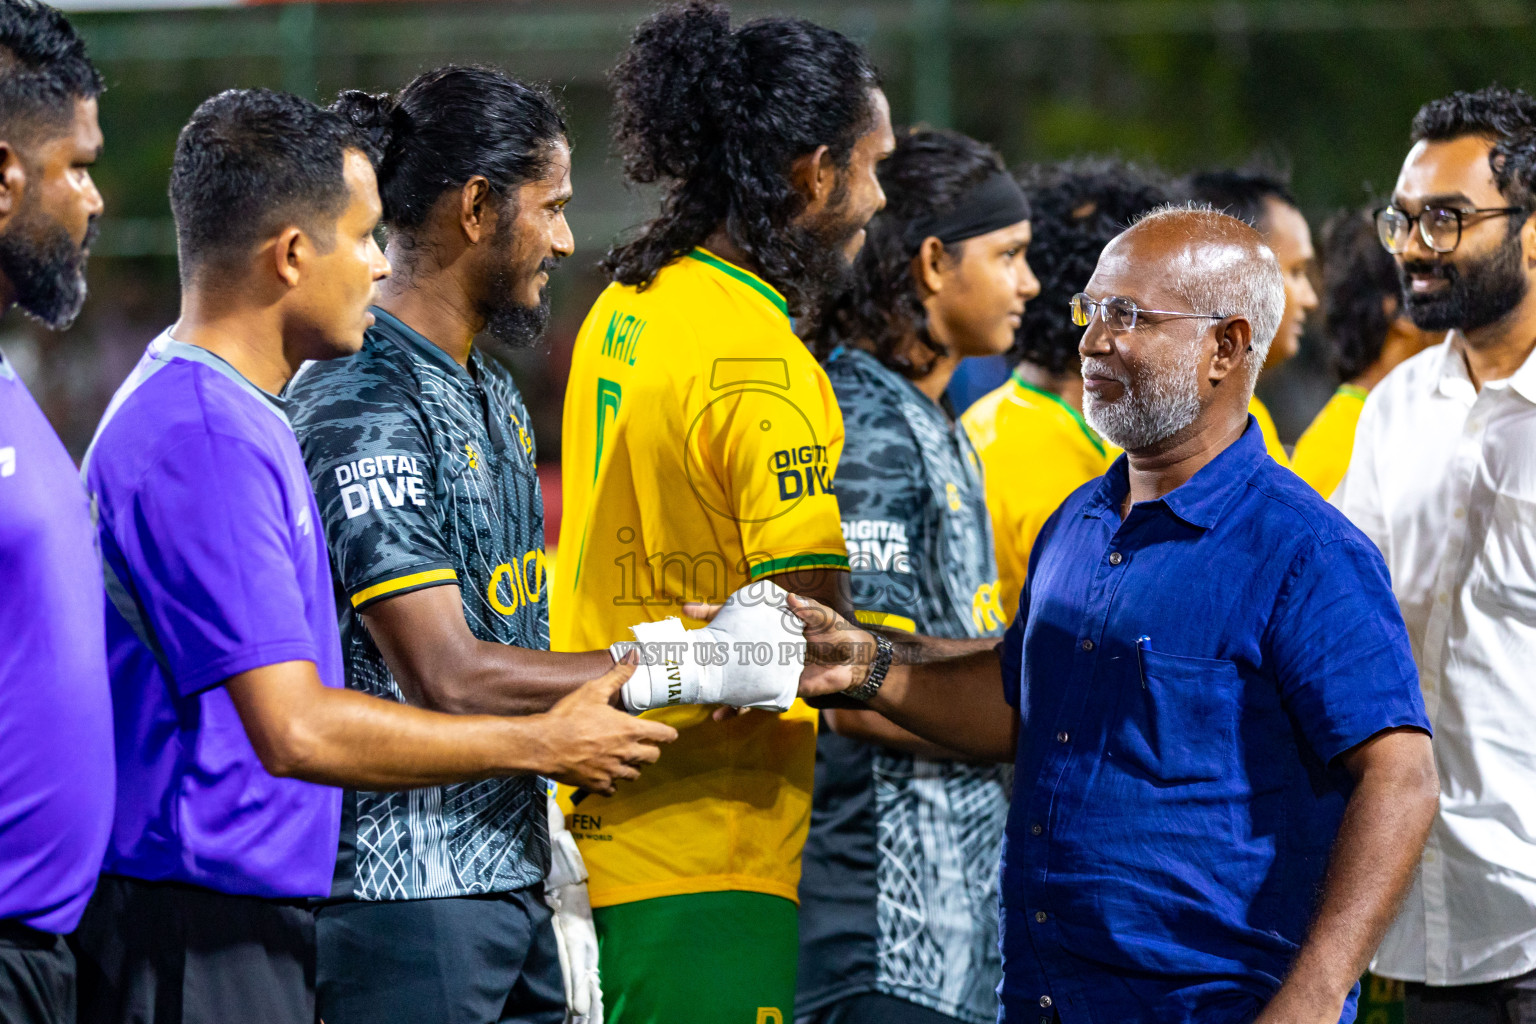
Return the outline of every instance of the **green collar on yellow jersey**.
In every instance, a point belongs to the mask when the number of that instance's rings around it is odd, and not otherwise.
[[[731,278],[753,289],[767,299],[787,318],[789,314],[785,298],[775,289],[757,276],[730,263],[701,248],[695,248],[688,253],[688,257],[710,266]]]
[[[1035,385],[1024,379],[1016,368],[1012,375],[1013,382],[1026,391],[1046,398],[1060,405],[1074,420],[1084,435],[1092,444],[1101,456],[1106,454],[1105,445],[1094,430],[1089,426],[1081,413],[1058,395]]]
[[[1365,388],[1349,384],[1343,384],[1336,390],[1336,394],[1351,397],[1363,402],[1367,396],[1368,392]]]

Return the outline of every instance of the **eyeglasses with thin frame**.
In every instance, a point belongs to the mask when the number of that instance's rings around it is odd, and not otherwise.
[[[1529,212],[1524,206],[1460,209],[1442,206],[1427,206],[1415,216],[1395,205],[1389,205],[1376,210],[1373,215],[1379,240],[1388,252],[1397,255],[1406,251],[1412,228],[1416,221],[1421,239],[1428,248],[1439,254],[1449,254],[1458,247],[1466,220],[1474,215],[1501,216]]]
[[[1134,330],[1142,313],[1172,318],[1195,319],[1225,319],[1228,314],[1206,314],[1146,309],[1141,308],[1131,299],[1119,296],[1109,296],[1100,300],[1094,300],[1085,293],[1080,292],[1071,297],[1070,304],[1072,323],[1078,327],[1087,327],[1096,315],[1112,332],[1117,333]]]

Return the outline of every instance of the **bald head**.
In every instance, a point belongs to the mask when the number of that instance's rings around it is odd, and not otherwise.
[[[1159,279],[1179,305],[1156,307],[1245,319],[1249,322],[1251,352],[1245,353],[1249,389],[1255,383],[1285,311],[1285,285],[1277,259],[1257,230],[1241,220],[1205,207],[1169,206],[1151,212],[1109,243],[1100,258],[1100,268],[1113,261],[1119,273],[1131,278]]]
[[[1135,326],[1127,327],[1123,317],[1090,321],[1080,343],[1085,389],[1084,410],[1090,424],[1118,445],[1134,453],[1164,450],[1206,430],[1231,431],[1246,421],[1249,398],[1284,312],[1285,288],[1277,260],[1254,227],[1204,207],[1165,207],[1148,214],[1108,244],[1085,291],[1096,304],[1125,299],[1137,308]]]

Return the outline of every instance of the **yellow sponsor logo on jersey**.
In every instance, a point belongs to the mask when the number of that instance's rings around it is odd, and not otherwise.
[[[945,486],[948,505],[951,511],[960,511],[962,507],[962,503],[959,491],[956,485],[951,482],[946,482]]]
[[[514,414],[508,413],[508,419],[515,428],[518,438],[520,444],[526,454],[531,456],[533,452],[533,442],[530,434]]]
[[[473,469],[478,468],[478,454],[470,442],[466,442],[463,448],[463,450],[468,458],[468,468]]]
[[[504,615],[512,615],[526,605],[532,605],[546,598],[547,562],[543,549],[534,549],[527,552],[513,562],[498,565],[491,575],[487,590],[487,600],[493,609]]]
[[[973,597],[973,621],[978,631],[989,632],[1005,625],[1005,615],[1001,601],[1001,584],[995,580],[980,585]]]

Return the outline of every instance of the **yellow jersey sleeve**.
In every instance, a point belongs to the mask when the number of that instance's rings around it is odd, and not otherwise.
[[[1331,497],[1348,470],[1356,432],[1367,392],[1363,388],[1345,384],[1337,390],[1299,439],[1295,447],[1292,460],[1292,469],[1325,498]]]

